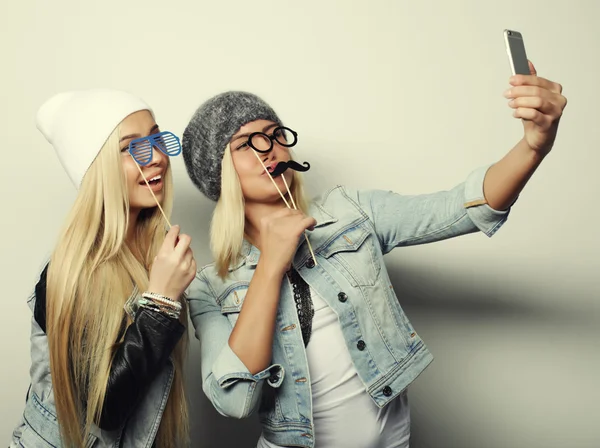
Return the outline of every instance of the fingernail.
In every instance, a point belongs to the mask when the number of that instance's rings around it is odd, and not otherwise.
[[[507,98],[511,98],[511,89],[506,90],[503,94],[503,96]]]
[[[514,100],[510,100],[508,103],[509,106],[513,106],[515,101]]]

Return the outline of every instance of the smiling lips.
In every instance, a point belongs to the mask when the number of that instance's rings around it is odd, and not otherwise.
[[[161,189],[163,185],[162,176],[161,174],[157,174],[152,177],[147,178],[148,182],[148,185],[145,184],[147,183],[143,181],[139,182],[139,184],[148,188],[148,186],[153,190],[156,191]]]

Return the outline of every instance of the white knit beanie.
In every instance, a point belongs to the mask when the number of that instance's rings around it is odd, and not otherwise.
[[[79,188],[86,172],[95,159],[103,145],[119,123],[132,113],[142,110],[152,111],[148,105],[141,99],[126,92],[109,89],[91,89],[65,92],[54,95],[41,106],[36,117],[36,126],[54,148],[62,164],[75,186]]]

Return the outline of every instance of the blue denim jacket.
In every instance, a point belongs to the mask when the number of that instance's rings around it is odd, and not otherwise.
[[[483,180],[487,171],[485,167],[472,172],[465,182],[450,190],[427,195],[405,196],[386,191],[358,191],[340,186],[332,189],[313,202],[309,214],[317,220],[317,226],[308,235],[316,256],[315,265],[303,238],[292,263],[305,280],[337,314],[350,355],[368,394],[379,407],[383,407],[409,386],[432,360],[432,356],[403,311],[395,294],[382,257],[396,247],[428,243],[479,231],[491,237],[507,219],[508,211],[495,211],[486,204],[483,194]],[[282,446],[314,447],[310,377],[306,355],[290,283],[284,277],[276,319],[271,366],[253,376],[229,346],[228,339],[239,315],[260,254],[257,248],[245,242],[241,259],[229,268],[229,275],[224,282],[218,277],[213,264],[202,268],[188,291],[190,314],[201,349],[203,390],[221,415],[244,418],[258,410],[265,438]]]
[[[62,447],[59,427],[57,421],[52,382],[50,374],[50,362],[47,336],[32,316],[32,322],[30,342],[31,348],[30,388],[28,393],[22,418],[14,430],[9,447],[40,448]],[[170,359],[167,365],[153,382],[134,412],[123,428],[113,431],[105,431],[92,424],[91,433],[85,444],[86,448],[113,447],[152,448],[170,391],[174,375],[174,367]],[[28,299],[28,304],[33,314],[35,303],[35,293]]]

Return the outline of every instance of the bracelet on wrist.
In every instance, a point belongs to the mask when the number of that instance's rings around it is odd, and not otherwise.
[[[175,309],[181,310],[182,306],[181,303],[170,298],[165,296],[147,291],[142,294],[142,297],[153,301],[159,303],[169,306]]]
[[[179,309],[166,305],[157,302],[153,300],[142,297],[138,302],[140,307],[156,312],[160,313],[174,319],[179,319],[181,309]]]

